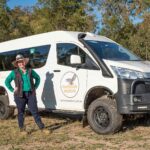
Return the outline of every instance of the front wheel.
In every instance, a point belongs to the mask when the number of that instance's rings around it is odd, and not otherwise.
[[[117,111],[116,105],[114,100],[110,99],[105,96],[102,97],[97,99],[92,102],[89,107],[87,112],[87,116],[88,122],[91,127],[96,133],[101,134],[110,134],[117,132],[120,128],[122,124],[122,117]]]
[[[0,96],[0,119],[8,119],[13,113],[14,112],[14,108],[10,108],[8,105],[7,100],[5,96]]]

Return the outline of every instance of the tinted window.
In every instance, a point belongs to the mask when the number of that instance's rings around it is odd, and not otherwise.
[[[125,61],[140,61],[141,59],[137,56],[125,48],[115,43],[106,42],[98,41],[87,40],[86,42],[93,50],[98,56],[99,58],[104,59],[112,60]]]
[[[14,50],[7,52],[0,53],[0,70],[2,71],[13,70],[14,68],[13,64],[12,66],[12,61],[14,61],[17,54],[21,54],[25,57],[28,57],[30,60],[27,66],[33,68],[39,68],[45,65],[48,55],[50,49],[50,45],[46,45],[42,46],[34,47],[18,50]]]
[[[57,55],[58,61],[57,63],[61,65],[65,65],[69,66],[76,67],[76,65],[70,64],[70,56],[73,55],[80,55],[81,59],[81,63],[80,67],[78,64],[77,66],[81,68],[87,69],[91,69],[95,70],[96,69],[97,71],[98,67],[95,63],[81,48],[74,44],[68,43],[60,43],[58,44],[57,45]]]
[[[85,63],[85,59],[86,55],[84,51],[79,47],[74,44],[68,43],[60,43],[58,44],[57,45],[57,50],[58,64],[65,65],[71,65],[70,62],[70,57],[72,54],[76,55],[80,55],[81,57],[81,62],[84,63]]]

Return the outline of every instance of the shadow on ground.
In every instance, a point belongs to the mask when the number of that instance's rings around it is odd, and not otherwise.
[[[77,121],[82,121],[82,114],[76,114],[60,112],[44,111],[39,111],[41,117],[44,118],[56,119],[61,120],[61,123],[59,120],[58,124],[57,122],[45,127],[47,129],[51,131],[49,132],[52,132],[56,130],[69,124],[71,124]],[[31,113],[28,111],[26,111],[26,117],[29,116],[31,116]],[[39,129],[32,129],[31,128],[30,133],[35,132]],[[16,115],[12,118],[16,118],[17,117]]]
[[[55,123],[49,126],[46,126],[46,128],[52,131],[53,131],[60,128],[65,126],[66,125],[74,123],[76,121],[81,121],[82,119],[82,115],[80,114],[64,113],[60,112],[52,112],[44,111],[40,111],[40,115],[43,117],[55,119],[58,119],[63,120],[63,121],[59,123]]]
[[[149,127],[150,125],[150,115],[149,114],[145,114],[145,115],[137,117],[138,118],[131,118],[133,117],[129,118],[125,118],[125,119],[122,126],[121,131],[122,132],[126,132],[128,130],[132,130],[138,127]]]

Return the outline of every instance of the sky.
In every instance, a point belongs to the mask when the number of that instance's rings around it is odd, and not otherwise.
[[[8,0],[8,6],[12,8],[14,8],[16,6],[24,6],[22,7],[30,6],[34,6],[32,5],[36,4],[37,0]]]

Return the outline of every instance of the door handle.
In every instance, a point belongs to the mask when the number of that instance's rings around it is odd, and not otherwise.
[[[59,70],[52,70],[55,72],[62,72]]]

